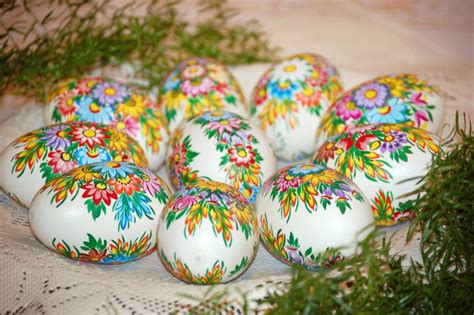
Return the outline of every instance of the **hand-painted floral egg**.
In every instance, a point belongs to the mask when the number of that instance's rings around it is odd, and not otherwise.
[[[261,239],[266,248],[271,254],[284,263],[302,265],[309,269],[316,270],[321,267],[336,263],[344,257],[355,253],[357,241],[362,240],[374,229],[373,218],[368,201],[358,187],[350,180],[338,172],[320,165],[307,163],[289,165],[279,170],[266,181],[257,198],[256,207]]]
[[[193,183],[198,177],[230,184],[253,203],[258,192],[265,179],[276,170],[276,159],[271,148],[262,132],[253,126],[239,115],[223,111],[208,111],[203,114],[183,123],[173,133],[167,153],[166,166],[173,184],[178,188],[185,184]]]
[[[165,146],[169,139],[169,133],[157,104],[133,87],[118,83],[108,78],[96,77],[89,77],[81,80],[66,80],[61,82],[53,88],[49,96],[49,101],[45,108],[45,119],[47,124],[53,123],[75,121],[84,121],[101,123],[112,126],[126,133],[136,140],[144,149],[150,168],[156,169],[163,163],[165,155]]]
[[[161,107],[165,118],[169,124],[170,131],[173,132],[178,125],[184,120],[188,120],[209,110],[218,110],[222,109],[245,116],[247,112],[245,101],[238,82],[225,66],[215,61],[203,58],[190,58],[183,61],[172,71],[166,77],[160,91],[160,96],[159,103]]]
[[[157,234],[157,249],[162,262],[168,271],[180,280],[194,284],[213,284],[229,282],[244,273],[254,259],[258,246],[258,225],[255,211],[244,196],[227,184],[199,179],[193,184],[182,188],[173,195],[163,211],[159,219]]]
[[[250,105],[251,115],[260,128],[265,132],[278,158],[286,160],[296,160],[310,156],[316,148],[316,131],[320,123],[321,117],[325,111],[342,91],[342,85],[336,69],[323,57],[313,54],[298,54],[283,59],[271,67],[262,77],[254,90]]]
[[[389,226],[401,221],[409,220],[413,215],[411,211],[412,202],[410,198],[402,198],[402,196],[413,191],[419,187],[418,179],[413,178],[424,176],[434,154],[439,153],[440,149],[438,145],[439,141],[436,137],[422,129],[394,124],[383,124],[381,125],[370,125],[351,128],[345,133],[332,137],[315,153],[314,162],[324,164],[342,173],[356,182],[370,201],[376,224],[384,226]]]
[[[143,151],[139,144],[126,134],[111,127],[95,123],[83,122],[73,122],[49,126],[34,130],[12,142],[3,152],[0,156],[0,185],[9,195],[20,203],[28,207],[35,194],[45,183],[78,166],[96,162],[111,161],[126,161],[142,166],[147,166],[147,161]]]
[[[29,214],[31,228],[34,234],[44,245],[63,256],[85,262],[91,262],[103,264],[115,264],[128,262],[145,256],[154,251],[156,243],[156,232],[159,216],[165,204],[170,197],[170,191],[165,182],[146,168],[123,162],[99,162],[76,168],[48,182],[33,199]]]
[[[318,143],[321,144],[331,136],[342,133],[352,126],[388,123],[406,123],[410,126],[421,128],[436,133],[443,121],[444,103],[439,89],[416,75],[412,74],[382,76],[367,82],[363,83],[344,93],[325,113],[317,133],[319,139]]]

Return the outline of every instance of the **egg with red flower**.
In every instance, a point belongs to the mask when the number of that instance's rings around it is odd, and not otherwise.
[[[96,162],[111,161],[121,161],[130,162],[142,166],[148,165],[143,149],[136,141],[126,134],[116,129],[98,123],[82,122],[71,122],[44,127],[34,130],[20,137],[7,146],[0,156],[0,187],[13,198],[22,204],[28,207],[36,192],[48,181],[52,180],[76,167]]]
[[[274,64],[263,74],[254,90],[250,104],[251,116],[256,123],[266,134],[278,158],[285,160],[296,160],[310,156],[316,148],[316,132],[322,116],[326,110],[342,91],[342,85],[337,70],[327,59],[318,55],[305,53],[286,57]]]
[[[419,179],[425,175],[433,156],[440,152],[439,141],[437,137],[423,129],[396,124],[383,124],[379,125],[370,125],[350,128],[347,132],[334,136],[327,140],[315,154],[313,158],[313,162],[323,164],[340,172],[355,181],[369,199],[376,225],[388,226],[409,220],[413,217],[412,209],[415,196],[404,196],[420,187]]]
[[[125,162],[108,161],[90,164],[75,168],[47,182],[36,195],[31,204],[29,215],[32,232],[45,246],[63,256],[84,262],[104,264],[121,264],[141,258],[153,252],[156,248],[156,231],[160,214],[171,195],[169,188],[163,180],[155,175],[150,169]]]
[[[276,159],[270,146],[263,133],[252,125],[249,121],[236,114],[225,111],[208,111],[180,125],[173,133],[167,153],[166,163],[169,174],[174,186],[178,188],[193,182],[198,178],[203,178],[226,183],[235,188],[253,203],[258,192],[266,177],[276,170]]]
[[[52,88],[48,97],[48,102],[44,109],[45,120],[47,124],[76,121],[101,123],[115,128],[126,133],[140,144],[145,152],[150,167],[155,170],[164,162],[165,146],[169,138],[169,132],[157,104],[146,95],[133,86],[125,85],[108,78],[98,77],[87,77],[79,80],[71,79],[61,81]]]

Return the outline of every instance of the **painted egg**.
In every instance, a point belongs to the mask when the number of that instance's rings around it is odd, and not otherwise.
[[[96,162],[111,161],[126,161],[142,166],[147,166],[147,161],[143,151],[137,142],[126,134],[115,129],[101,124],[85,122],[72,122],[49,126],[34,130],[12,142],[3,152],[0,156],[0,186],[15,200],[28,207],[35,194],[45,183],[78,166]]]
[[[400,74],[383,76],[361,84],[346,92],[328,109],[322,118],[322,122],[317,132],[320,145],[330,137],[344,132],[352,126],[389,123],[406,123],[410,126],[421,128],[436,133],[443,121],[444,105],[443,99],[438,88],[414,74]]]
[[[418,179],[409,180],[426,174],[428,166],[434,154],[439,153],[440,149],[438,145],[439,141],[436,137],[422,129],[394,124],[372,125],[351,128],[347,133],[333,136],[315,153],[314,162],[324,164],[342,173],[356,182],[370,201],[373,214],[377,225],[389,226],[401,221],[409,220],[413,215],[411,211],[413,201],[409,198],[400,197],[418,188]]]
[[[205,113],[181,124],[173,133],[167,153],[166,166],[172,181],[176,188],[193,182],[199,177],[226,183],[234,187],[253,203],[258,192],[265,179],[276,170],[276,160],[271,148],[262,132],[253,126],[239,115],[223,111],[204,112]]]
[[[84,121],[101,123],[112,126],[126,133],[136,140],[143,148],[151,168],[156,169],[163,163],[165,155],[165,146],[170,136],[160,110],[152,100],[134,88],[103,77],[90,77],[80,80],[66,80],[61,82],[53,88],[49,96],[49,101],[44,110],[46,124],[73,121]]]
[[[324,112],[342,91],[342,85],[336,69],[323,57],[313,54],[298,54],[286,58],[271,66],[259,81],[254,91],[250,105],[251,114],[254,120],[267,136],[274,150],[277,157],[286,160],[296,160],[311,156],[316,148],[316,132]]]
[[[99,162],[76,168],[48,182],[33,199],[29,213],[31,229],[36,237],[46,246],[61,255],[82,261],[104,264],[115,264],[129,262],[148,255],[156,248],[156,232],[159,216],[165,204],[170,197],[170,190],[161,178],[155,176],[149,169],[124,162]]]
[[[168,203],[160,216],[157,233],[157,246],[160,259],[168,271],[180,280],[194,284],[209,284],[226,283],[240,276],[250,265],[254,259],[258,248],[258,225],[255,211],[244,196],[227,184],[199,179],[196,183],[179,189]]]
[[[239,85],[237,81],[224,65],[208,59],[200,58],[189,58],[182,62],[172,71],[166,77],[160,91],[160,98],[159,102],[165,118],[169,124],[171,132],[184,120],[188,120],[195,116],[202,114],[205,111],[222,109],[245,116],[247,111],[244,98]]]
[[[263,244],[271,254],[281,261],[287,264],[298,264],[313,270],[338,262],[344,257],[355,253],[357,241],[362,240],[374,229],[373,216],[368,202],[358,187],[350,180],[341,174],[333,170],[317,164],[294,164],[282,168],[267,180],[258,195],[256,205],[260,234]]]

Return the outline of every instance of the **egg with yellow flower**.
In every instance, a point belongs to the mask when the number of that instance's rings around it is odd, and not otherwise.
[[[224,110],[236,113],[245,116],[247,112],[244,98],[240,86],[234,76],[229,72],[225,66],[213,60],[204,58],[188,58],[177,65],[166,77],[160,91],[159,103],[165,118],[169,125],[170,130],[174,131],[177,126],[184,120],[188,120],[209,110]]]
[[[85,121],[106,124],[126,133],[137,141],[143,148],[151,168],[156,169],[164,162],[165,146],[169,138],[169,133],[157,104],[144,94],[134,87],[122,84],[110,79],[101,77],[89,77],[79,80],[69,79],[60,82],[52,88],[44,111],[46,124],[74,121]]]
[[[356,86],[339,97],[325,113],[317,133],[320,144],[333,135],[345,132],[349,127],[361,125],[391,123],[389,124],[406,123],[410,126],[424,129],[436,133],[442,124],[444,111],[444,102],[439,88],[433,85],[421,77],[413,74],[400,74],[379,77]]]
[[[374,228],[372,213],[368,201],[359,187],[346,177],[334,170],[318,164],[303,163],[287,165],[268,178],[258,195],[256,204],[257,216],[259,223],[259,229],[262,242],[268,251],[277,259],[287,264],[298,264],[312,270],[334,264],[342,259],[355,253],[357,241],[364,239]]]
[[[272,65],[263,75],[254,89],[250,105],[251,115],[254,121],[266,134],[278,158],[285,160],[297,160],[307,157],[313,153],[316,148],[316,132],[322,116],[326,110],[342,91],[342,85],[337,70],[323,56],[305,53],[287,57]]]
[[[142,166],[147,166],[147,160],[143,150],[137,142],[126,134],[114,128],[95,123],[83,122],[71,122],[44,127],[32,131],[20,137],[7,146],[0,156],[0,186],[12,197],[27,207],[37,191],[47,182],[79,166],[97,162],[111,161],[122,162],[129,162]]]
[[[434,155],[440,152],[439,141],[437,137],[423,129],[397,124],[382,124],[380,125],[369,125],[351,128],[346,132],[332,137],[324,143],[314,156],[313,162],[323,164],[340,172],[354,181],[362,190],[370,201],[371,206],[376,225],[388,226],[409,220],[413,217],[412,209],[415,196],[404,196],[420,187],[419,179],[425,175]]]
[[[227,183],[241,193],[253,203],[258,192],[265,179],[276,170],[276,159],[270,146],[264,134],[247,120],[236,114],[225,111],[209,111],[181,124],[174,132],[171,138],[167,153],[166,163],[167,169],[174,186],[178,188],[194,182],[198,178],[202,178]]]
[[[205,285],[224,283],[231,281],[244,273],[253,261],[256,255],[259,241],[258,234],[258,226],[255,211],[247,199],[234,188],[223,183],[199,179],[193,184],[181,188],[170,198],[159,219],[157,233],[157,248],[159,256],[163,264],[170,273],[186,283]]]

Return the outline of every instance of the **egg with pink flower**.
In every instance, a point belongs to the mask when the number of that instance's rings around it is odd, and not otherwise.
[[[413,74],[399,74],[382,76],[361,84],[344,93],[335,101],[322,117],[322,121],[317,132],[318,144],[322,144],[325,140],[334,135],[347,131],[350,127],[369,124],[400,123],[406,123],[410,126],[424,129],[436,133],[443,122],[444,104],[440,89],[421,77]]]
[[[347,132],[330,137],[314,155],[313,162],[323,164],[340,172],[354,181],[361,189],[369,199],[376,225],[389,226],[409,220],[413,217],[412,209],[415,196],[405,196],[421,186],[419,179],[425,175],[434,155],[440,153],[439,138],[423,129],[397,124],[382,124],[380,125],[369,125],[350,128]]]
[[[263,133],[247,120],[236,114],[225,111],[209,111],[188,121],[183,122],[173,133],[167,153],[166,163],[167,169],[174,186],[178,188],[194,182],[199,178],[203,178],[229,184],[241,193],[253,203],[258,192],[265,179],[276,170],[276,160],[271,147]]]
[[[316,132],[322,116],[326,110],[342,91],[342,85],[337,70],[326,58],[314,54],[304,53],[287,57],[274,64],[263,74],[253,92],[250,105],[251,115],[254,121],[266,134],[278,158],[285,160],[296,160],[305,158],[311,155],[316,148]]]
[[[177,126],[184,120],[188,120],[209,110],[225,110],[246,116],[247,111],[244,98],[239,84],[235,78],[228,70],[225,66],[213,60],[204,58],[188,58],[180,63],[166,76],[160,90],[160,94],[159,103],[171,131],[174,131]]]
[[[44,127],[34,130],[14,140],[0,155],[0,187],[20,203],[28,207],[36,192],[47,182],[77,167],[91,163],[108,161],[129,162],[142,166],[148,166],[144,151],[136,141],[126,134],[114,128],[97,123],[83,122],[71,122]]]
[[[140,144],[144,150],[151,168],[156,169],[164,162],[165,146],[169,138],[169,133],[157,104],[146,95],[134,87],[119,83],[111,79],[102,77],[87,77],[79,80],[69,79],[60,82],[51,89],[44,112],[46,124],[74,121],[80,121],[100,123],[111,126],[126,133]]]

